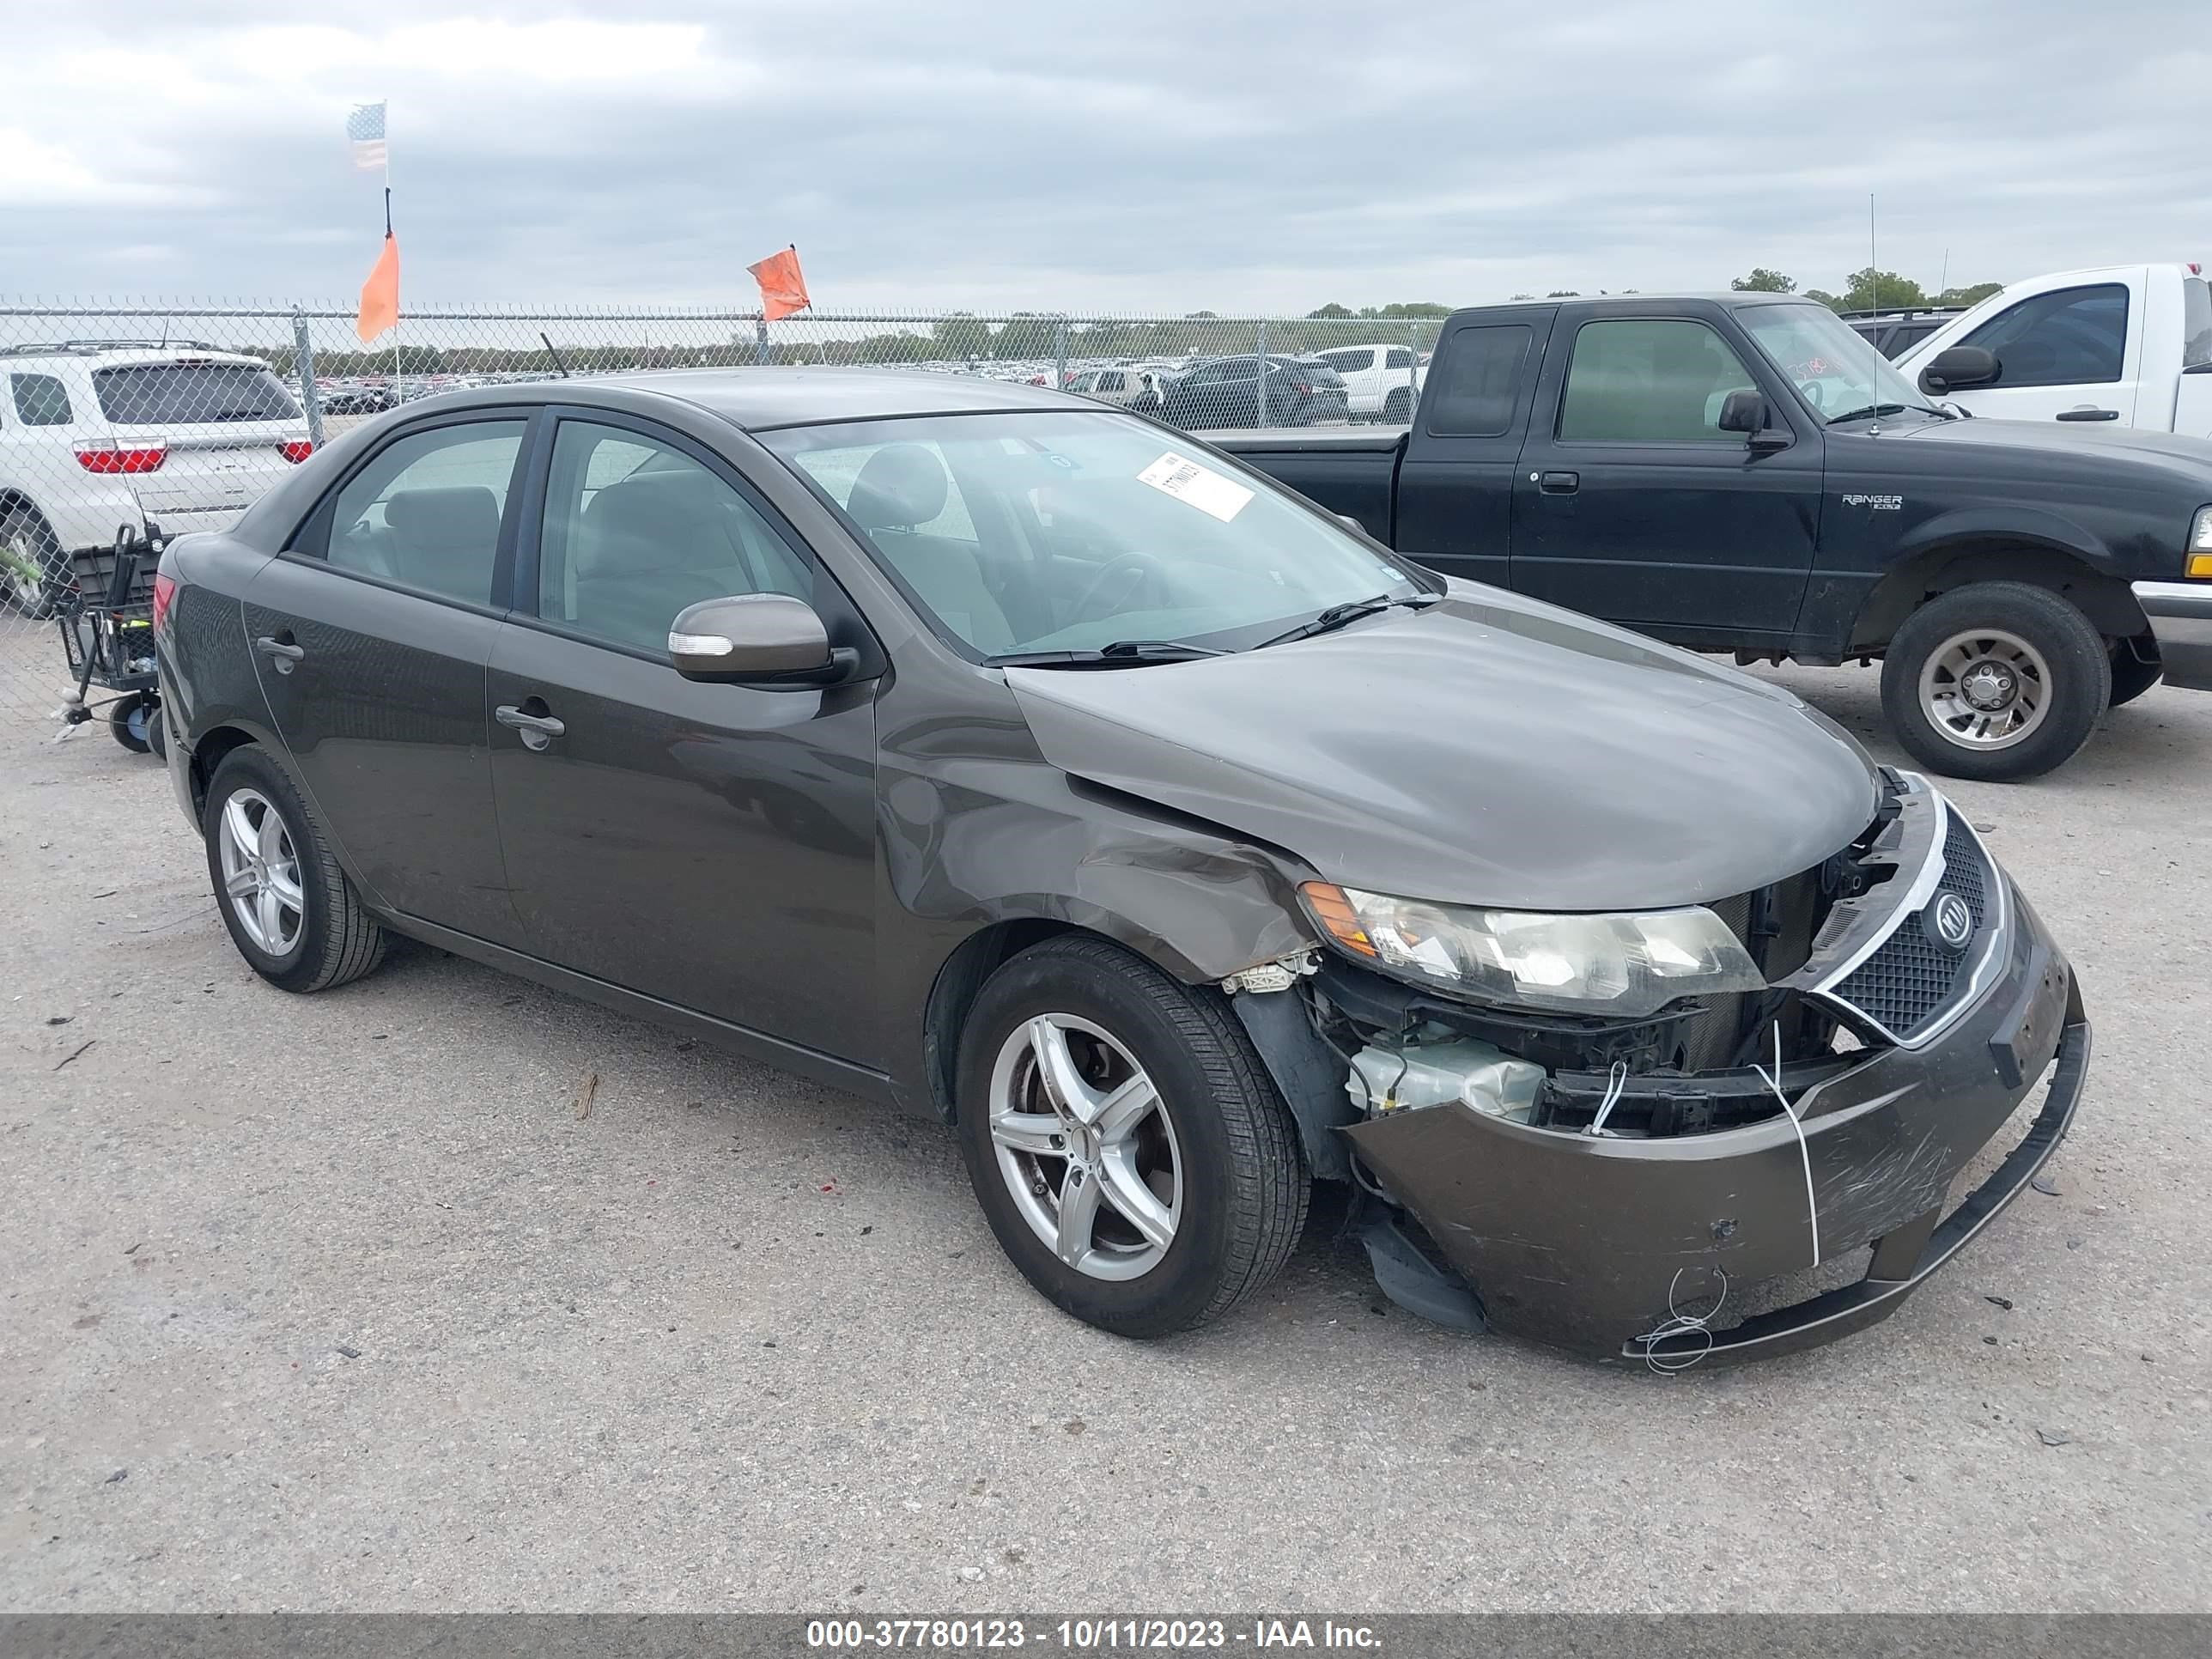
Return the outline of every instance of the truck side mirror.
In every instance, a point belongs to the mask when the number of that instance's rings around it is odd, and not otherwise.
[[[1769,404],[1764,396],[1754,388],[1740,388],[1726,393],[1717,421],[1719,430],[1746,434],[1747,447],[1755,454],[1771,453],[1789,447],[1793,440],[1790,431],[1771,425]]]
[[[1767,424],[1767,405],[1764,396],[1754,389],[1741,388],[1726,393],[1718,416],[1717,424],[1719,430],[1753,434],[1764,430]]]
[[[1942,397],[1954,390],[2000,383],[2002,366],[1995,354],[1984,348],[1962,345],[1951,347],[1938,353],[1921,372],[1918,382],[1920,389],[1931,397]]]

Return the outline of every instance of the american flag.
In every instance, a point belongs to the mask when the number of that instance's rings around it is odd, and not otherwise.
[[[346,129],[356,167],[368,171],[388,167],[388,159],[386,139],[386,103],[380,101],[355,106],[347,118]]]

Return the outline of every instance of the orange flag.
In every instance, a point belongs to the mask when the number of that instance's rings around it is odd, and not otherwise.
[[[361,292],[356,331],[361,341],[368,342],[396,324],[399,311],[399,256],[395,237],[387,230],[381,253]]]
[[[746,268],[758,283],[764,320],[776,321],[811,306],[794,245]]]

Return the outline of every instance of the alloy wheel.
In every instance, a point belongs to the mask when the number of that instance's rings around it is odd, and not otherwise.
[[[989,1130],[997,1165],[1025,1222],[1067,1267],[1094,1279],[1133,1280],[1158,1266],[1173,1243],[1182,1215],[1184,1170],[1171,1118],[1156,1085],[1127,1047],[1100,1025],[1072,1013],[1046,1013],[1030,1018],[1009,1034],[994,1064],[988,1098]]]
[[[2021,635],[2001,629],[1977,629],[1954,635],[1928,656],[1921,670],[1918,690],[1923,708],[1935,728],[1951,742],[1977,750],[2000,750],[2023,742],[2042,726],[2048,712],[2052,689],[2051,671],[2043,654]]]
[[[225,897],[246,938],[266,955],[281,960],[298,949],[305,917],[297,854],[281,815],[265,796],[251,788],[240,788],[231,794],[222,809],[217,830]]]

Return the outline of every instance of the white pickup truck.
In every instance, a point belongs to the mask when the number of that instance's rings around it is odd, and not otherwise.
[[[2082,423],[2090,428],[2131,427],[2212,438],[2212,289],[2196,263],[2112,266],[2053,273],[2012,284],[1950,320],[1900,356],[1895,366],[1922,389],[1984,416]]]

